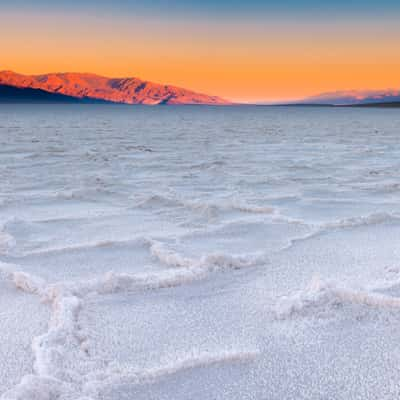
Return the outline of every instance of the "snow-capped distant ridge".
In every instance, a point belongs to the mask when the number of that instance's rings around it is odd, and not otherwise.
[[[186,89],[170,85],[165,85],[139,79],[134,77],[124,78],[110,78],[88,73],[54,73],[38,75],[24,75],[16,73],[12,71],[0,71],[0,85],[4,85],[19,88],[39,89],[50,93],[54,93],[81,99],[88,99],[101,100],[118,103],[133,104],[145,104],[149,105],[166,104],[174,105],[185,104],[226,105],[233,104],[229,101],[216,96],[199,93]]]
[[[344,105],[369,104],[376,103],[391,103],[400,102],[400,90],[392,89],[386,89],[384,90],[353,90],[329,92],[323,93],[303,99],[300,103],[307,104],[321,104]]]

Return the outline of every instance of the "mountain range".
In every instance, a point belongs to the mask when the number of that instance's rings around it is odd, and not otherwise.
[[[320,94],[303,99],[298,103],[303,104],[335,105],[341,106],[352,105],[393,104],[400,103],[400,90],[354,90],[330,92]]]
[[[0,101],[5,102],[11,98],[15,101],[35,101],[34,90],[38,90],[37,101],[62,101],[69,102],[96,101],[131,104],[142,104],[151,105],[166,104],[170,105],[191,104],[218,105],[228,105],[233,103],[220,97],[207,95],[171,85],[165,85],[142,80],[138,78],[109,78],[93,74],[83,73],[55,73],[39,75],[24,75],[9,71],[0,71]],[[42,92],[58,96],[52,97]]]
[[[165,85],[139,79],[134,77],[130,78],[110,78],[88,73],[54,73],[39,75],[24,75],[9,71],[0,71],[0,103],[28,102],[51,103],[55,102],[72,103],[117,103],[155,105],[163,104],[170,105],[196,104],[205,105],[231,105],[235,103],[217,96],[213,96],[170,85]],[[285,105],[365,106],[375,106],[400,107],[400,90],[349,90],[323,93],[296,101]]]

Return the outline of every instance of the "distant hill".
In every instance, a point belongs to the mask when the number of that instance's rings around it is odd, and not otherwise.
[[[400,90],[365,91],[351,90],[353,91],[341,91],[324,93],[304,99],[300,103],[324,104],[337,105],[356,105],[381,104],[388,103],[395,104],[400,102]]]
[[[373,103],[369,103],[355,104],[349,106],[351,107],[377,107],[382,108],[380,107],[387,108],[400,108],[400,101],[396,101],[398,102],[389,102]]]
[[[72,97],[78,99],[92,99],[118,103],[155,105],[160,104],[193,104],[216,105],[227,105],[232,103],[219,97],[199,93],[189,90],[169,85],[164,85],[142,80],[137,78],[108,78],[92,74],[72,73],[59,73],[40,75],[23,75],[10,71],[2,71],[0,74],[0,85],[23,89],[38,89],[50,93]]]

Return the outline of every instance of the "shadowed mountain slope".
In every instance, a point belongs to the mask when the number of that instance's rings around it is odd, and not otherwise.
[[[79,98],[68,96],[62,94],[52,93],[39,89],[26,88],[22,88],[6,85],[0,85],[0,103],[69,103],[104,103],[104,101],[94,100]]]

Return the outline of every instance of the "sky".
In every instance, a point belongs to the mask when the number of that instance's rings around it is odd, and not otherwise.
[[[400,0],[338,0],[334,1],[298,0],[261,1],[257,0],[204,0],[200,1],[166,0],[85,0],[18,0],[8,1],[0,0],[0,69],[30,74],[53,72],[90,72],[113,77],[137,77],[156,82],[172,84],[211,94],[215,94],[235,101],[254,102],[295,100],[323,92],[356,89],[400,89]]]

